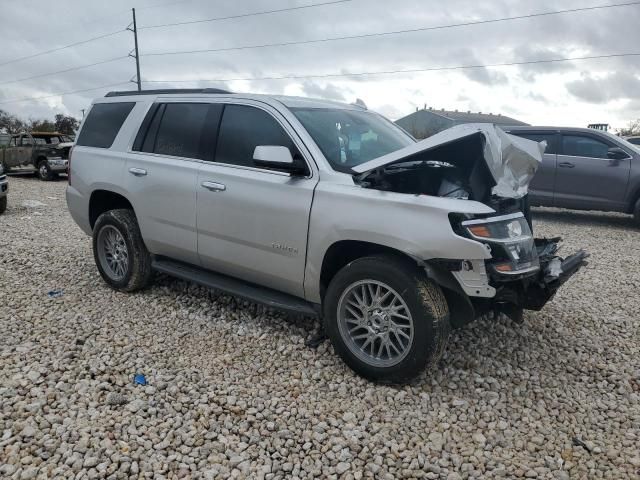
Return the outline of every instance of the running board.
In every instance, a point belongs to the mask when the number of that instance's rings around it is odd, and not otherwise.
[[[318,311],[313,304],[297,297],[221,274],[212,272],[198,267],[161,257],[155,257],[152,263],[152,268],[159,272],[217,290],[277,309],[293,313],[317,317]]]

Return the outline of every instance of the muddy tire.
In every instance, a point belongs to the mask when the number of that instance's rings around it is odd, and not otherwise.
[[[361,376],[376,382],[399,384],[406,383],[418,375],[426,368],[435,365],[444,352],[450,331],[448,306],[440,287],[428,279],[422,270],[410,262],[393,256],[377,255],[355,260],[340,270],[331,281],[324,299],[324,319],[326,332],[338,354],[348,366]]]
[[[118,209],[106,212],[99,216],[93,230],[93,249],[95,262],[102,277],[109,286],[116,290],[124,292],[132,292],[143,288],[149,285],[152,276],[151,257],[143,241],[134,212],[127,209]]]
[[[37,166],[37,175],[40,180],[45,181],[49,181],[53,180],[55,176],[46,160],[41,160]]]
[[[7,196],[3,196],[5,197],[0,198],[0,214],[4,213],[6,211],[7,207]]]

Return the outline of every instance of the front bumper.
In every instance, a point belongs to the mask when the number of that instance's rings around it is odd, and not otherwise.
[[[61,172],[64,173],[67,171],[68,165],[68,159],[64,159],[61,157],[49,157],[47,161],[51,170],[51,171],[59,173]]]
[[[0,198],[1,198],[7,195],[9,187],[7,179],[5,175],[0,175]]]
[[[537,271],[514,280],[502,275],[494,275],[490,281],[496,286],[496,295],[493,299],[494,309],[508,313],[515,308],[531,310],[541,310],[547,302],[554,297],[558,289],[582,267],[587,265],[586,259],[590,256],[586,251],[580,250],[564,258],[557,255],[561,238],[557,237],[550,239],[535,239],[535,246],[539,261],[540,267]]]

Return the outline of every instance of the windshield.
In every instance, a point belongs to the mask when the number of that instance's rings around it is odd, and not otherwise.
[[[371,112],[342,109],[320,108],[291,108],[294,114],[306,129],[334,169],[349,172],[351,168],[361,164],[405,147],[415,142],[411,137],[385,118]]]

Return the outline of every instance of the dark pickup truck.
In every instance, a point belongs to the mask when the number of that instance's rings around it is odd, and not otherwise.
[[[68,136],[58,133],[31,132],[12,135],[8,143],[0,152],[0,162],[3,166],[6,173],[23,172],[35,172],[41,180],[52,180],[60,173],[67,173],[69,152],[74,143]]]

